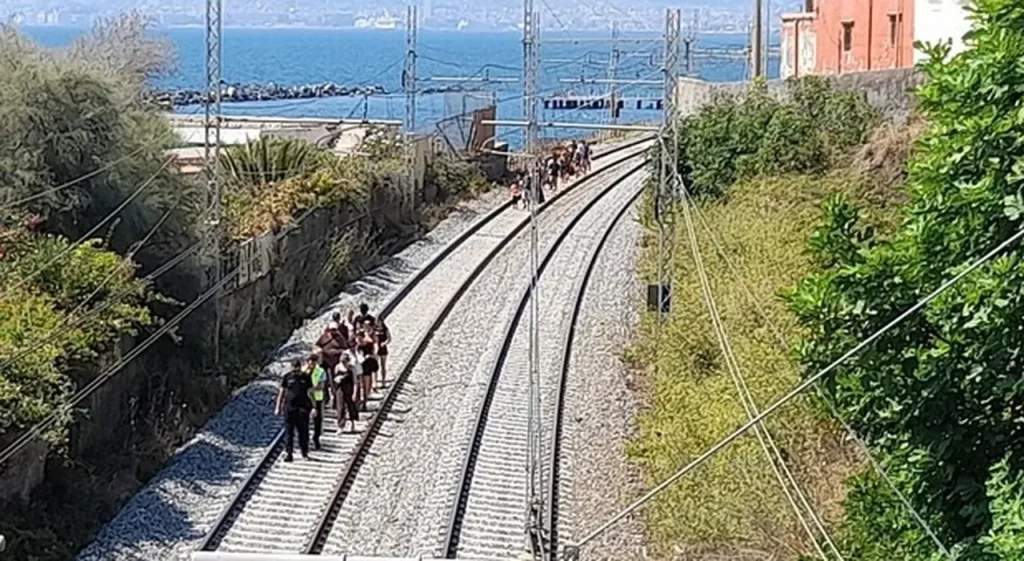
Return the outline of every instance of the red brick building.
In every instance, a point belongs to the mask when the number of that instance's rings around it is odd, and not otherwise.
[[[803,12],[783,14],[782,31],[781,76],[786,77],[810,74],[832,74],[907,67],[914,65],[914,23],[915,3],[923,0],[804,0]]]

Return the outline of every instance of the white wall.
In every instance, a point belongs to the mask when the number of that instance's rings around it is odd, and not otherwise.
[[[962,37],[970,28],[971,22],[967,19],[968,15],[964,7],[968,0],[914,0],[914,33],[915,41],[921,41],[927,43],[933,43],[952,40],[953,47],[952,51],[953,55],[963,49]],[[915,49],[914,58],[915,63],[923,59],[925,55]]]

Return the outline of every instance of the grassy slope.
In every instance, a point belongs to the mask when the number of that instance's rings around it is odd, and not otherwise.
[[[875,198],[872,186],[848,178],[848,174],[837,173],[825,178],[791,177],[754,180],[733,187],[727,200],[702,205],[702,212],[739,274],[734,275],[698,222],[702,254],[727,333],[755,401],[761,408],[796,384],[800,376],[780,338],[794,343],[798,332],[777,293],[794,284],[812,268],[806,255],[807,239],[818,222],[820,204],[830,193],[845,192],[862,201]],[[673,307],[669,324],[661,330],[662,343],[657,372],[648,367],[649,405],[639,420],[639,433],[628,453],[645,468],[650,485],[662,480],[747,420],[733,383],[726,370],[700,292],[684,228],[680,225],[676,248]],[[788,504],[755,437],[751,434],[732,445],[716,458],[665,492],[646,512],[648,529],[657,557],[710,559],[725,554],[730,559],[793,558],[814,551]],[[808,397],[783,409],[767,423],[802,488],[808,491],[813,505],[829,521],[838,520],[844,491],[843,480],[862,466],[859,457],[846,443],[833,423],[825,419]],[[639,345],[630,351],[635,363],[649,365],[655,356],[655,328],[651,317],[645,317]],[[657,243],[647,243],[643,278],[651,278]],[[764,322],[747,292],[748,288],[771,321]]]

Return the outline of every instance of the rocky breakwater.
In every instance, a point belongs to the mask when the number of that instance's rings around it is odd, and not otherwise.
[[[378,95],[388,93],[383,86],[349,87],[333,83],[314,84],[291,86],[279,85],[271,82],[267,84],[237,84],[226,86],[222,89],[221,95],[224,102],[235,102],[285,100]],[[153,101],[162,105],[178,107],[203,104],[206,100],[206,92],[198,90],[181,89],[159,91],[152,94]]]

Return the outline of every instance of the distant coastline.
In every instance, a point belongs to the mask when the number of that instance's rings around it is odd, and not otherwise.
[[[346,26],[296,24],[281,24],[276,23],[263,25],[249,24],[225,24],[224,29],[255,30],[294,30],[380,32],[404,32],[404,23],[395,29],[369,28],[361,28],[354,25]],[[454,27],[421,26],[421,31],[442,32],[455,32],[464,34],[479,33],[522,33],[516,27],[472,27],[460,30]],[[48,24],[32,23],[15,26],[28,29],[37,28],[88,30],[91,26],[87,24]],[[574,33],[586,33],[597,34],[609,31],[602,28],[584,28],[574,29],[570,28],[551,33],[558,36]],[[205,29],[203,24],[169,24],[155,26],[155,29],[184,29],[188,30]],[[703,36],[745,36],[746,32],[719,30],[706,30],[698,33]],[[633,33],[638,35],[655,34],[661,31],[657,29],[625,31],[626,34]]]

